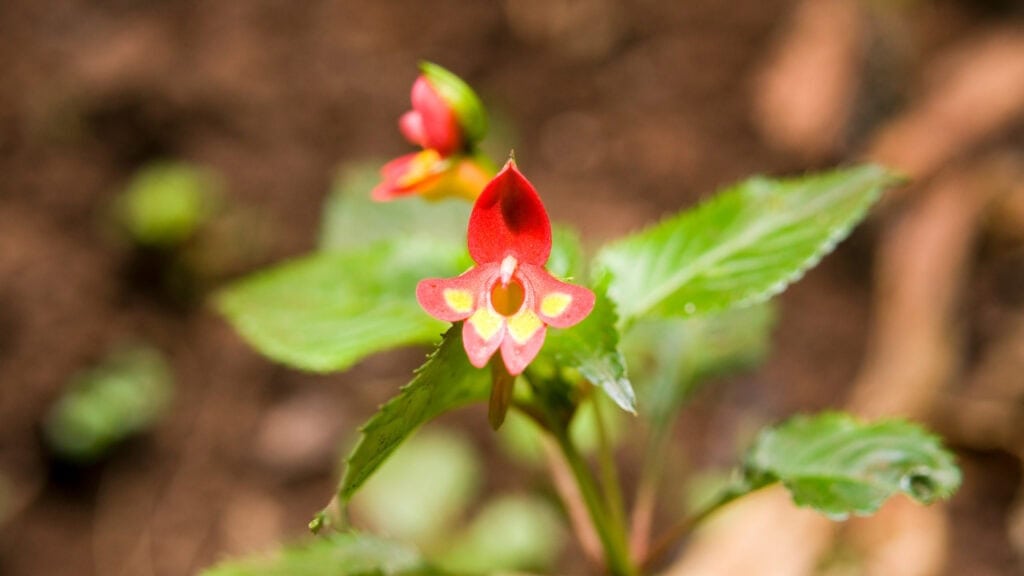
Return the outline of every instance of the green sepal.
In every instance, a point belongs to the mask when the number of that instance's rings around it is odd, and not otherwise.
[[[452,72],[434,63],[424,61],[420,63],[420,70],[430,84],[453,110],[463,132],[465,141],[472,145],[483,139],[487,131],[488,123],[486,111],[480,99],[468,84]]]

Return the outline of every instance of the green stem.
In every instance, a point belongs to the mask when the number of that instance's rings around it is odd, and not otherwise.
[[[645,444],[644,456],[639,478],[635,502],[631,517],[630,530],[630,548],[633,558],[642,558],[646,556],[650,542],[650,534],[655,509],[657,502],[657,493],[665,459],[665,450],[669,436],[668,429],[664,427],[659,427],[651,431]]]
[[[516,402],[517,407],[521,409],[554,438],[571,472],[604,552],[606,567],[613,576],[637,576],[637,570],[631,559],[624,525],[616,520],[592,471],[571,439],[568,429],[571,419],[579,400],[572,402],[572,406],[565,405],[542,393],[543,388],[537,388],[531,374],[527,373],[526,381],[534,393],[534,399],[526,406]]]
[[[575,478],[581,494],[590,514],[592,521],[605,550],[607,566],[610,572],[617,576],[634,576],[636,571],[630,560],[623,528],[616,526],[615,520],[606,507],[597,483],[590,469],[572,442],[564,428],[556,428],[552,432]]]
[[[603,413],[600,405],[601,401],[599,396],[592,394],[590,396],[593,407],[599,446],[599,460],[606,504],[608,509],[612,515],[615,527],[620,529],[619,537],[626,541],[625,524],[625,512],[622,495],[622,490],[611,444],[608,435]]]

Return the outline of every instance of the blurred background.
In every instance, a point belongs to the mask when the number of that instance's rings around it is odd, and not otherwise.
[[[1014,0],[704,0],[347,1],[3,0],[0,4],[0,574],[11,575],[190,575],[226,556],[267,550],[305,535],[307,523],[333,493],[340,459],[360,423],[404,383],[425,352],[417,348],[370,359],[346,374],[317,376],[275,366],[248,348],[207,303],[214,289],[259,267],[316,249],[321,217],[338,169],[409,152],[396,128],[420,59],[439,62],[474,85],[492,113],[492,153],[500,160],[514,144],[519,165],[543,195],[554,220],[577,225],[590,248],[704,199],[720,187],[756,173],[794,174],[844,163],[875,161],[903,171],[913,184],[892,192],[853,237],[780,298],[770,348],[761,367],[699,390],[675,430],[681,455],[667,466],[703,471],[685,486],[665,485],[663,497],[682,508],[704,479],[729,468],[760,425],[796,412],[845,407],[870,416],[897,414],[922,419],[957,449],[966,478],[953,502],[925,513],[906,507],[868,524],[843,525],[844,543],[746,552],[753,559],[771,551],[785,574],[1022,574],[1024,546],[1024,139],[1024,5]],[[500,555],[512,545],[474,528],[474,519],[497,516],[497,526],[530,526],[526,566],[572,574],[591,572],[560,516],[546,473],[515,440],[489,433],[482,409],[473,408],[433,424],[354,511],[362,526],[411,537],[461,530],[466,554]],[[407,486],[388,492],[386,482],[414,475],[433,479],[439,491],[410,498]],[[395,509],[420,509],[429,500],[438,526],[399,520]],[[712,566],[674,568],[678,574],[766,573]],[[771,515],[766,526],[784,533],[789,517]],[[640,456],[622,447],[622,466],[635,467]]]

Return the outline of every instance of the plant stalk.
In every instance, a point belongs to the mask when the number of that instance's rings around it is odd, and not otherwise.
[[[622,491],[612,446],[608,434],[603,412],[600,405],[601,399],[596,395],[591,394],[590,397],[593,407],[599,443],[599,460],[606,504],[616,527],[620,529],[620,538],[627,540],[625,529],[626,515],[622,495]]]
[[[599,487],[591,471],[564,429],[555,429],[552,432],[573,474],[605,552],[607,567],[611,574],[618,576],[636,576],[636,570],[630,559],[627,543],[621,526],[616,526],[614,518],[607,508]]]

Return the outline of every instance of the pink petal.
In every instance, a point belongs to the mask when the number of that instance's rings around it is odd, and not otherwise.
[[[507,334],[501,343],[501,350],[502,358],[509,373],[515,375],[522,373],[525,369],[536,357],[543,345],[546,333],[546,327],[542,324],[525,343],[519,343]]]
[[[421,116],[422,136],[422,145],[426,148],[433,148],[445,156],[455,153],[461,146],[461,130],[454,112],[424,76],[420,76],[413,84],[411,98],[413,109]]]
[[[410,143],[422,147],[426,147],[426,138],[422,115],[418,112],[414,110],[406,112],[402,115],[399,121],[399,128],[401,132]]]
[[[471,317],[466,320],[463,326],[463,341],[464,347],[471,364],[479,369],[484,367],[505,338],[505,319],[485,306],[477,309]]]
[[[507,255],[512,255],[520,262],[541,266],[547,261],[551,248],[551,227],[546,211],[535,189],[517,169],[511,159],[501,171],[487,186],[476,201],[470,217],[468,229],[468,245],[470,254],[476,263],[499,262]]]
[[[454,278],[431,278],[420,281],[416,290],[416,296],[419,303],[430,315],[443,321],[454,322],[467,319],[486,301],[487,280],[495,275],[496,266],[477,266]]]
[[[520,273],[530,285],[533,292],[532,304],[536,313],[546,324],[558,328],[565,328],[577,324],[589,315],[595,305],[595,296],[593,292],[584,287],[563,282],[557,279],[540,266],[525,264],[519,267]]]

